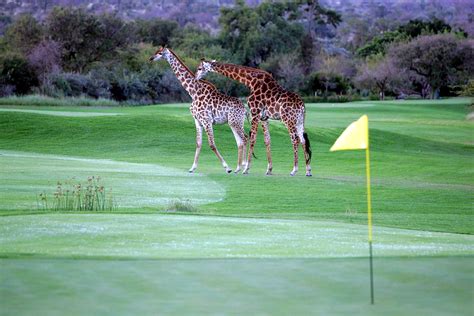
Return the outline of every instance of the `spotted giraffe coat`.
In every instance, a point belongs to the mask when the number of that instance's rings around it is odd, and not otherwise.
[[[188,93],[192,99],[190,111],[195,120],[197,135],[195,160],[190,170],[191,173],[196,169],[201,147],[201,133],[202,127],[206,131],[210,147],[215,153],[227,172],[231,172],[225,161],[217,149],[215,145],[213,130],[212,126],[215,124],[221,124],[228,123],[232,130],[238,146],[238,162],[235,172],[238,172],[245,163],[245,150],[247,141],[247,137],[244,132],[244,124],[246,111],[244,105],[240,99],[220,93],[214,85],[209,82],[202,80],[197,80],[193,73],[171,49],[167,48],[160,48],[149,60],[158,60],[162,58],[167,60],[180,83]]]

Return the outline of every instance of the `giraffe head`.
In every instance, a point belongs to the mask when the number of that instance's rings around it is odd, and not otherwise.
[[[166,45],[164,47],[160,46],[158,50],[156,51],[154,55],[149,58],[150,63],[151,62],[153,61],[157,61],[159,60],[166,55],[167,50]]]
[[[201,62],[198,67],[195,76],[195,78],[199,80],[203,78],[208,72],[210,72],[214,71],[213,66],[213,65],[215,62],[215,60],[211,61],[207,61],[203,59],[202,58]]]

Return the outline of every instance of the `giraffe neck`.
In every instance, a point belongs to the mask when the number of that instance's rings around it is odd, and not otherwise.
[[[188,93],[192,98],[199,84],[195,78],[194,74],[181,60],[174,52],[169,49],[166,49],[164,55],[165,59],[169,62],[171,68],[180,82],[183,87]]]
[[[251,90],[256,88],[262,81],[268,78],[272,78],[270,74],[262,70],[254,68],[232,64],[227,64],[214,62],[213,65],[213,71],[232,79],[240,82],[250,88]]]

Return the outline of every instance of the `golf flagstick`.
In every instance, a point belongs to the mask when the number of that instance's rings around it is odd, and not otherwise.
[[[372,220],[371,201],[370,178],[370,162],[369,145],[367,145],[366,152],[366,166],[367,188],[367,196],[368,218],[368,236],[370,260],[370,284],[371,302],[372,306],[374,303],[374,292],[373,269],[373,262],[372,239]]]
[[[371,304],[374,304],[374,291],[373,268],[372,234],[372,218],[371,201],[370,178],[370,163],[369,142],[368,119],[367,115],[364,115],[348,126],[339,137],[329,151],[349,150],[366,149],[366,166],[367,188],[367,197],[368,219],[368,235],[369,251],[370,273],[370,288]]]

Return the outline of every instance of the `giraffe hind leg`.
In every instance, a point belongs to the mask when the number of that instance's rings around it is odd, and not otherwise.
[[[293,168],[289,175],[293,176],[297,174],[298,169],[298,155],[299,139],[296,127],[290,122],[286,124],[287,126],[290,137],[292,143],[294,156],[294,163]]]
[[[266,175],[271,175],[273,167],[272,163],[271,150],[271,140],[268,121],[262,121],[262,128],[264,135],[264,141],[266,148],[267,159],[268,163],[267,168]]]
[[[243,126],[239,126],[231,125],[231,129],[234,135],[238,148],[238,153],[237,166],[234,172],[235,173],[236,173],[240,172],[242,165],[244,168],[246,164],[245,160],[246,142],[246,136],[244,131]]]
[[[207,121],[203,123],[204,128],[206,131],[208,138],[209,145],[211,149],[215,154],[221,163],[227,173],[231,173],[232,171],[228,166],[221,154],[219,152],[215,144],[212,123]]]
[[[310,163],[311,161],[312,154],[310,141],[308,135],[304,130],[304,119],[302,119],[298,121],[297,132],[299,140],[299,141],[302,145],[302,146],[304,153],[305,160],[306,166],[306,176],[310,177],[311,176],[312,176]]]
[[[251,127],[249,141],[250,144],[249,149],[247,156],[247,163],[243,172],[243,174],[248,174],[250,168],[252,155],[254,150],[255,142],[256,144],[258,125],[260,120],[259,116],[252,116],[251,125]]]

